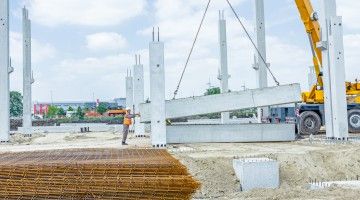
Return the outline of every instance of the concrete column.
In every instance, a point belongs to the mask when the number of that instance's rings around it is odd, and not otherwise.
[[[220,56],[220,64],[221,68],[218,79],[220,80],[221,84],[221,92],[224,93],[228,93],[229,91],[228,80],[230,76],[229,76],[228,72],[228,68],[227,47],[227,40],[226,25],[226,21],[224,16],[224,12],[219,11],[219,36]],[[228,112],[224,112],[222,113],[221,114],[221,123],[228,123],[230,118],[230,113]]]
[[[129,108],[133,109],[134,105],[133,94],[133,78],[131,72],[132,71],[128,72],[130,71],[127,72],[126,81],[126,107]]]
[[[130,110],[134,110],[134,98],[133,93],[134,95],[133,84],[133,78],[131,73],[131,69],[130,72],[128,69],[127,74],[125,82],[126,80],[126,107],[132,109]],[[130,128],[131,132],[133,130],[133,126],[131,126]]]
[[[141,63],[140,55],[136,57],[136,63],[133,68],[134,74],[134,84],[133,82],[134,90],[134,113],[139,113],[139,104],[144,103],[144,73],[143,66]],[[140,117],[136,117],[134,121],[135,137],[140,137],[145,136],[145,127],[143,123],[140,123]]]
[[[164,57],[164,43],[160,41],[158,34],[157,41],[155,41],[154,32],[153,35],[153,41],[149,45],[150,70],[150,88],[151,110],[151,141],[153,146],[158,147],[162,147],[166,146],[167,142],[166,135],[165,100],[165,80]]]
[[[256,50],[255,57],[254,69],[256,70],[256,72],[257,87],[260,88],[268,87],[267,72],[267,65],[269,65],[266,61],[266,42],[265,25],[264,2],[264,0],[255,0],[255,11],[256,25],[255,23],[256,30],[255,28],[256,36],[256,44],[259,51],[259,54]],[[265,107],[261,108],[258,108],[258,119],[261,123],[261,119],[269,116],[269,107]]]
[[[344,54],[343,41],[342,22],[341,17],[337,17],[336,4],[336,0],[322,0],[322,7],[321,18],[323,26],[322,33],[323,41],[317,46],[322,49],[323,55],[323,77],[324,83],[325,105],[326,136],[329,138],[342,139],[347,139],[348,137],[347,106],[345,88],[345,75]]]
[[[28,11],[24,6],[23,11],[23,126],[24,130],[23,134],[27,136],[31,136],[32,132],[32,111],[31,113],[32,105],[32,90],[31,86],[34,81],[33,81],[31,65],[31,22],[28,15]]]
[[[309,92],[316,83],[317,83],[317,79],[315,71],[314,66],[310,66],[309,68],[308,79],[308,87],[309,89],[308,88]]]
[[[9,142],[10,120],[10,106],[9,85],[9,69],[10,65],[9,52],[9,0],[0,0],[0,59],[0,142]]]

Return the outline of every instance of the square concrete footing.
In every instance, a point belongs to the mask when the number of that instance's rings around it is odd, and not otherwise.
[[[246,158],[242,159],[233,159],[233,167],[238,178],[240,180],[241,186],[240,191],[248,191],[254,189],[274,189],[280,187],[279,168],[279,164],[277,161],[267,158]]]

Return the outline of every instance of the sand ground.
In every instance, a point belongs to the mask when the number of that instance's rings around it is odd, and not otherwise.
[[[307,189],[307,184],[310,178],[320,180],[338,180],[353,179],[360,174],[360,143],[343,143],[331,144],[317,141],[310,143],[308,138],[300,141],[281,143],[214,144],[204,144],[172,145],[168,147],[169,151],[183,163],[187,166],[192,175],[201,182],[202,188],[194,195],[194,199],[297,199],[360,199],[360,190],[352,189],[330,188],[325,190],[311,191]],[[117,132],[107,133],[88,133],[84,134],[68,133],[34,134],[33,138],[23,138],[20,134],[15,134],[12,138],[12,143],[0,145],[0,153],[5,152],[12,152],[42,150],[74,148],[150,148],[150,138],[136,138],[130,134],[128,142],[130,146],[121,146],[121,134]],[[270,190],[259,190],[247,192],[239,192],[240,185],[236,177],[232,167],[232,161],[234,157],[242,157],[244,156],[269,157],[277,159],[280,163],[281,167],[280,171],[281,181],[281,185],[280,189]]]

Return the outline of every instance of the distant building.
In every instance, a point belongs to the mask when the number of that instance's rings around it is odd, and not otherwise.
[[[116,98],[115,97],[114,102],[117,103],[118,107],[125,108],[126,106],[126,98]]]
[[[48,107],[51,106],[55,106],[59,108],[63,108],[66,112],[70,107],[75,110],[79,107],[83,109],[88,109],[92,110],[96,108],[98,103],[97,102],[83,101],[70,101],[66,102],[52,102],[54,103],[48,102],[38,102],[34,103],[33,109],[33,113],[36,114],[42,115],[47,113],[48,111]],[[99,102],[105,104],[109,109],[124,108],[125,106],[126,99],[124,98],[117,98],[112,101],[108,102]]]

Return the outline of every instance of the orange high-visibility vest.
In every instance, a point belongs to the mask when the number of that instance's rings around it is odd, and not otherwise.
[[[126,114],[124,117],[123,124],[126,125],[132,125],[132,119],[127,117],[126,118]]]

